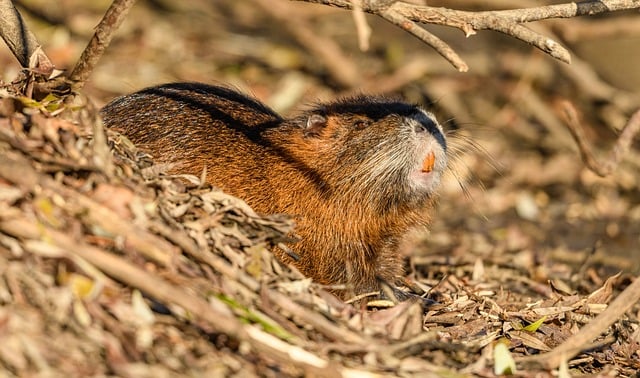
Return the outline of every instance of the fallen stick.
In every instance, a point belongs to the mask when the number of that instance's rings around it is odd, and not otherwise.
[[[519,362],[525,364],[541,365],[544,369],[556,369],[563,361],[567,361],[574,357],[587,348],[590,342],[609,328],[612,324],[618,320],[640,300],[640,277],[636,277],[632,283],[616,298],[612,301],[608,307],[594,319],[586,325],[577,333],[568,338],[560,345],[548,352],[538,355],[525,357],[517,360]]]

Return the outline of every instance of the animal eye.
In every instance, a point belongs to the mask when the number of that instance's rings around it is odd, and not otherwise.
[[[355,129],[360,130],[361,130],[369,126],[369,122],[365,120],[356,120],[354,123],[354,125]]]

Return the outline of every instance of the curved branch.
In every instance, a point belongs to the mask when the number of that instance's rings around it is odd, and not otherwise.
[[[589,169],[601,177],[605,177],[615,170],[624,156],[628,151],[635,137],[640,131],[640,110],[636,111],[622,130],[614,145],[611,149],[607,158],[603,160],[596,159],[582,129],[577,111],[573,105],[567,101],[563,101],[560,106],[566,121],[566,125],[575,141],[578,147],[582,160]]]

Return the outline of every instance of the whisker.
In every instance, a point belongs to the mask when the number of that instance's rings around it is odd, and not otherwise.
[[[498,175],[503,176],[504,167],[494,158],[484,146],[471,136],[460,133],[453,133],[448,136],[450,142],[449,146],[452,152],[465,154],[470,151],[478,153]]]

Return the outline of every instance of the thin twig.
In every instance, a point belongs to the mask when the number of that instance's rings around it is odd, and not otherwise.
[[[328,337],[332,338],[339,341],[353,345],[367,345],[371,342],[368,338],[341,326],[329,320],[318,312],[312,311],[298,304],[290,298],[280,292],[273,290],[263,290],[263,298],[268,300],[287,312],[293,314],[304,322],[305,325],[313,326],[317,330]]]
[[[87,261],[108,275],[129,286],[139,290],[153,298],[164,303],[178,305],[194,317],[204,320],[212,330],[226,334],[246,342],[253,348],[283,363],[291,363],[304,369],[308,372],[320,375],[340,376],[336,367],[331,363],[297,346],[286,343],[250,325],[245,325],[229,311],[221,310],[227,308],[225,304],[210,296],[207,301],[140,268],[122,258],[91,245],[79,241],[64,233],[41,225],[24,217],[0,221],[0,229],[9,234],[28,240],[46,240],[61,253],[76,256]],[[213,302],[217,305],[213,306],[209,302]]]
[[[250,345],[254,349],[281,363],[290,363],[303,369],[308,374],[322,376],[344,376],[353,372],[340,368],[333,363],[296,345],[285,342],[253,326],[244,324],[227,310],[226,305],[210,295],[206,300],[141,268],[121,257],[78,239],[62,231],[53,228],[25,215],[0,219],[0,229],[3,233],[22,239],[28,247],[30,241],[46,242],[48,248],[57,255],[69,257],[72,261],[84,261],[109,276],[163,303],[181,306],[189,315],[206,322],[212,331],[226,334]],[[66,208],[74,200],[85,206],[91,200],[77,192],[62,186],[34,169],[26,158],[18,154],[11,154],[0,160],[0,178],[4,179],[28,190],[38,187],[51,190],[65,199]],[[321,328],[338,339],[366,344],[357,334],[344,330],[340,330],[315,313],[306,310],[295,313]],[[291,310],[301,310],[276,291],[266,290],[269,299]],[[134,229],[131,224],[122,219],[110,219],[105,223],[99,223],[96,217],[91,222],[105,228],[107,223],[119,223],[126,228]],[[93,206],[89,212],[101,217],[110,217],[108,210],[97,212]],[[252,287],[259,291],[260,285],[254,281]]]
[[[524,358],[519,361],[525,363],[538,363],[543,365],[547,369],[556,369],[563,360],[568,360],[580,353],[591,341],[597,337],[618,320],[640,300],[640,277],[636,277],[633,282],[621,293],[611,303],[606,310],[599,314],[596,318],[586,325],[577,333],[568,338],[566,341],[549,352],[534,356]]]
[[[494,14],[505,20],[521,23],[536,21],[552,18],[570,18],[578,16],[590,16],[615,11],[640,8],[640,1],[636,0],[602,0],[598,1],[588,0],[584,1],[528,8],[498,11],[480,12],[480,15],[487,13]]]
[[[587,167],[599,176],[603,177],[608,175],[615,170],[623,157],[628,151],[635,136],[640,130],[640,110],[636,111],[625,126],[611,149],[607,158],[603,161],[598,161],[594,155],[592,150],[584,135],[580,122],[578,114],[574,106],[569,101],[563,101],[561,105],[565,119],[565,123],[576,143],[578,147],[583,161]]]
[[[0,162],[0,176],[20,187],[30,190],[36,186],[45,190],[50,191],[68,200],[69,204],[77,204],[78,211],[91,222],[110,234],[124,237],[126,245],[142,255],[164,267],[172,268],[175,249],[172,245],[141,227],[132,225],[125,222],[112,210],[98,203],[87,196],[81,194],[44,175],[40,175],[24,157],[14,154],[6,154]]]
[[[73,83],[74,89],[79,90],[84,84],[110,42],[114,33],[119,27],[124,20],[130,8],[135,2],[135,0],[114,0],[96,28],[94,35],[85,49],[68,79]]]
[[[455,67],[460,72],[464,72],[468,71],[468,66],[457,54],[451,47],[439,38],[417,25],[417,24],[391,9],[387,9],[379,11],[379,16],[403,29],[434,48],[439,53]]]
[[[154,223],[150,226],[157,232],[168,238],[181,247],[186,254],[199,261],[208,265],[229,279],[235,281],[239,282],[254,292],[262,290],[263,300],[274,303],[279,307],[292,314],[294,314],[308,325],[320,330],[327,336],[346,343],[355,344],[367,344],[367,340],[356,333],[343,328],[333,323],[317,313],[304,308],[277,291],[261,287],[259,282],[242,271],[234,268],[226,261],[218,255],[200,250],[192,240],[181,233],[172,232],[164,226],[159,223]],[[267,306],[264,302],[262,306]]]
[[[432,44],[432,39],[427,38],[423,39],[415,32],[414,27],[401,20],[405,19],[418,23],[426,23],[454,27],[463,31],[467,37],[473,35],[478,30],[492,30],[501,32],[521,40],[530,44],[561,61],[570,63],[570,56],[569,51],[555,41],[521,25],[524,23],[553,18],[567,18],[585,15],[592,15],[619,10],[640,8],[640,0],[616,0],[586,1],[546,6],[497,11],[484,11],[478,12],[462,11],[445,8],[415,5],[402,2],[393,2],[374,0],[361,0],[362,10],[388,19],[391,12],[392,22],[420,38],[425,42],[437,49],[443,49],[441,44]],[[348,9],[353,9],[353,3],[348,0],[297,0]]]
[[[372,31],[366,20],[365,15],[362,9],[361,2],[363,0],[353,0],[353,10],[352,14],[356,28],[358,39],[359,47],[361,51],[368,51],[370,44],[370,38]]]

